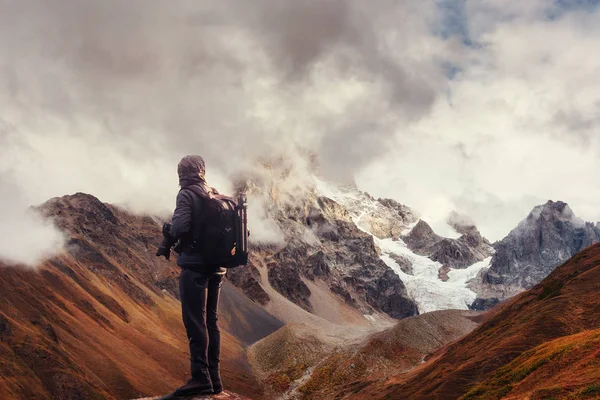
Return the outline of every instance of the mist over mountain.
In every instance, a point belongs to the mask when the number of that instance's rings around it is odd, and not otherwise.
[[[0,0],[0,399],[117,399],[161,395],[187,379],[188,345],[182,325],[175,261],[155,257],[162,223],[171,217],[178,188],[177,163],[187,153],[205,157],[208,183],[224,194],[247,193],[251,251],[248,266],[227,271],[221,301],[223,378],[230,398],[274,399],[385,398],[434,399],[521,398],[594,398],[598,396],[598,283],[600,199],[600,79],[600,4],[595,1],[508,0],[466,1],[257,0],[245,5],[233,0],[25,1]]]
[[[316,154],[323,177],[344,183],[355,181],[359,187],[377,197],[390,198],[412,207],[432,223],[445,220],[452,210],[471,215],[483,235],[492,241],[502,239],[529,209],[551,197],[573,205],[586,220],[600,220],[595,204],[600,188],[592,172],[598,168],[597,103],[596,59],[588,57],[598,46],[598,9],[579,2],[489,2],[484,5],[429,1],[381,2],[368,6],[358,1],[254,2],[252,7],[240,7],[234,2],[183,1],[80,2],[71,0],[16,2],[0,1],[0,107],[0,163],[2,215],[16,215],[29,206],[66,193],[86,192],[137,211],[161,214],[171,211],[176,188],[175,165],[183,154],[198,153],[207,159],[209,181],[226,193],[241,175],[263,173],[256,160],[282,160],[286,168],[294,169],[301,185],[311,164],[305,154]]]

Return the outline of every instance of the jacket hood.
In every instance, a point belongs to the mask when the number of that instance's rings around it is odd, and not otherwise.
[[[201,183],[205,183],[205,163],[202,157],[195,155],[189,155],[182,158],[178,165],[178,169],[177,170],[179,178],[179,183],[182,188]]]

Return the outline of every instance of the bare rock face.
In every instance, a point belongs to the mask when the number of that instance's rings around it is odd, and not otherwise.
[[[409,225],[417,221],[418,217],[414,211],[408,207],[392,199],[378,199],[377,202],[380,206],[370,212],[364,213],[359,221],[360,226],[367,229],[380,239],[391,238],[395,240],[399,239],[404,229]],[[373,201],[373,198],[369,195],[365,193],[363,195]]]
[[[453,268],[465,268],[490,256],[493,252],[493,248],[488,244],[483,241],[480,235],[476,236],[471,236],[470,234],[466,234],[457,239],[451,239],[445,238],[435,244],[434,251],[430,257],[432,260],[440,262],[442,265]]]
[[[404,236],[402,239],[412,251],[414,251],[416,254],[428,256],[434,252],[436,243],[440,242],[443,238],[437,235],[429,225],[424,220],[420,220],[413,228],[408,235]]]
[[[326,188],[322,192],[323,195],[330,199],[335,201],[348,210],[348,214],[353,222],[362,230],[366,230],[378,238],[381,239],[391,238],[395,240],[399,239],[403,231],[410,225],[417,221],[419,217],[412,209],[393,200],[389,199],[375,199],[367,193],[359,191],[356,187],[350,186],[341,186],[336,189]]]
[[[261,281],[260,273],[255,265],[254,265],[251,260],[249,266],[235,268],[228,270],[226,277],[232,284],[238,287],[252,300],[259,304],[264,305],[268,303],[270,299],[270,297],[262,287],[260,283]]]
[[[511,292],[530,288],[541,281],[559,265],[565,262],[578,252],[594,243],[600,241],[600,229],[592,223],[585,222],[576,216],[567,204],[561,201],[555,202],[549,201],[545,204],[534,208],[527,218],[523,221],[501,241],[495,244],[496,252],[492,260],[490,268],[482,276],[483,283],[489,285],[512,288]],[[509,296],[515,293],[504,293]]]
[[[319,198],[316,205],[325,205],[324,209],[312,209],[308,218],[312,222],[308,227],[322,242],[317,246],[312,246],[294,240],[285,248],[274,255],[268,266],[269,281],[274,288],[293,302],[310,311],[310,291],[301,279],[320,280],[328,284],[331,290],[342,297],[346,303],[365,313],[370,313],[374,310],[386,313],[395,318],[402,318],[417,314],[416,305],[408,298],[405,287],[400,279],[379,257],[372,237],[344,218],[345,213],[331,213],[332,207],[332,200]]]
[[[493,253],[493,249],[487,240],[483,238],[475,226],[469,226],[452,224],[458,232],[462,234],[458,239],[445,238],[438,236],[428,224],[421,219],[408,235],[404,236],[403,240],[411,250],[420,255],[426,256],[435,261],[440,262],[443,266],[443,270],[446,271],[450,268],[465,268],[488,257]]]
[[[500,300],[497,298],[477,298],[469,307],[469,309],[477,311],[482,311],[490,309],[500,303]]]
[[[414,211],[409,207],[402,204],[392,199],[385,198],[383,199],[379,198],[378,201],[380,203],[384,206],[394,211],[400,218],[404,225],[408,225],[412,223],[416,222],[417,218]]]
[[[336,241],[330,242],[322,241],[321,249],[313,254],[305,265],[304,275],[309,278],[325,280],[332,290],[341,295],[347,303],[356,307],[366,314],[372,310],[382,311],[394,318],[402,318],[417,314],[417,307],[408,297],[405,286],[401,280],[380,258],[372,236],[362,231],[353,223],[345,219],[335,219],[337,215],[329,214],[325,211],[320,219],[322,225],[328,226],[325,230],[318,224],[311,226],[316,235],[324,239],[321,232],[335,232]],[[329,237],[331,233],[327,233],[325,237]],[[319,205],[324,203],[321,198]],[[329,199],[327,203],[334,201]]]
[[[399,254],[393,253],[391,253],[390,256],[398,265],[403,272],[409,275],[413,275],[413,269],[412,262],[407,258]]]
[[[318,281],[324,283],[332,292],[340,297],[348,304],[366,315],[375,312],[385,313],[394,318],[404,318],[418,313],[415,303],[409,299],[406,288],[401,280],[380,258],[372,236],[362,231],[354,221],[354,215],[343,205],[331,198],[317,194],[316,190],[306,190],[298,194],[294,200],[281,202],[274,196],[267,214],[274,219],[284,236],[285,246],[259,249],[267,269],[268,282],[275,290],[294,303],[306,310],[311,311],[311,292],[305,281]],[[390,207],[374,201],[378,208],[384,209],[391,215],[396,215],[397,233],[404,227],[398,213],[404,209],[398,204],[389,201]],[[248,272],[243,279],[231,278],[233,282],[252,298],[256,297],[256,285],[247,284]]]
[[[307,285],[302,280],[300,270],[307,258],[305,250],[300,247],[293,247],[289,246],[284,249],[273,256],[272,261],[267,264],[268,270],[268,278],[271,286],[289,300],[308,311],[312,311],[309,299],[311,292]]]

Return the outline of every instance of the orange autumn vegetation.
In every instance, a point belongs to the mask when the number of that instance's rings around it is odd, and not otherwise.
[[[430,361],[414,371],[398,375],[384,382],[372,382],[367,388],[350,398],[394,399],[398,398],[415,399],[563,399],[600,398],[599,336],[600,332],[600,244],[596,244],[582,251],[556,270],[538,285],[503,304],[492,318],[461,340],[440,351]]]
[[[149,217],[137,217],[83,193],[50,200],[39,209],[44,215],[53,219],[68,237],[66,252],[34,269],[18,266],[0,265],[0,399],[63,399],[78,400],[136,398],[167,393],[189,379],[188,343],[181,319],[177,280],[179,272],[172,259],[170,263],[154,256],[155,250],[162,238],[158,222]],[[249,344],[274,331],[282,325],[226,281],[223,289],[222,314],[222,360],[223,378],[226,388],[256,400],[264,397],[246,358],[245,349]]]

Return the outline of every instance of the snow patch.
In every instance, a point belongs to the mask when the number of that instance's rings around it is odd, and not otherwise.
[[[420,220],[419,218],[418,220],[411,224],[407,226],[407,228],[401,232],[401,235],[404,236],[409,235],[410,233],[418,223]]]
[[[371,235],[382,252],[381,258],[389,268],[397,274],[406,286],[409,297],[415,301],[420,313],[449,309],[459,309],[466,310],[477,297],[476,293],[467,288],[467,283],[476,277],[481,270],[490,267],[491,257],[472,265],[465,269],[451,269],[448,273],[449,279],[445,282],[439,278],[439,271],[442,266],[439,262],[433,261],[427,257],[418,255],[412,252],[402,240],[380,239],[373,235],[361,221],[362,217],[367,214],[377,215],[384,212],[380,209],[388,210],[383,205],[366,194],[353,187],[343,187],[328,183],[315,178],[315,187],[320,194],[334,200],[343,206],[349,211],[353,221],[360,230]],[[395,255],[401,256],[411,261],[413,274],[409,275],[403,271],[393,257]],[[447,224],[443,228],[439,224],[431,227],[434,231],[442,233],[446,237],[458,237],[459,233]],[[418,221],[408,226],[402,231],[402,235],[408,235]],[[432,218],[425,222],[429,223],[440,219]],[[364,317],[370,320],[369,315]]]
[[[371,322],[376,322],[375,316],[371,315],[364,314],[365,319],[366,319]]]
[[[479,272],[490,265],[491,257],[488,258],[465,269],[451,269],[448,274],[449,278],[446,282],[439,279],[439,270],[443,265],[426,257],[415,254],[401,241],[394,241],[390,239],[381,240],[373,238],[382,251],[381,259],[399,276],[406,286],[408,294],[416,303],[420,313],[449,309],[467,309],[477,297],[476,293],[466,287],[468,281],[476,277]],[[412,264],[413,275],[406,274],[391,256],[395,254],[408,258]]]

